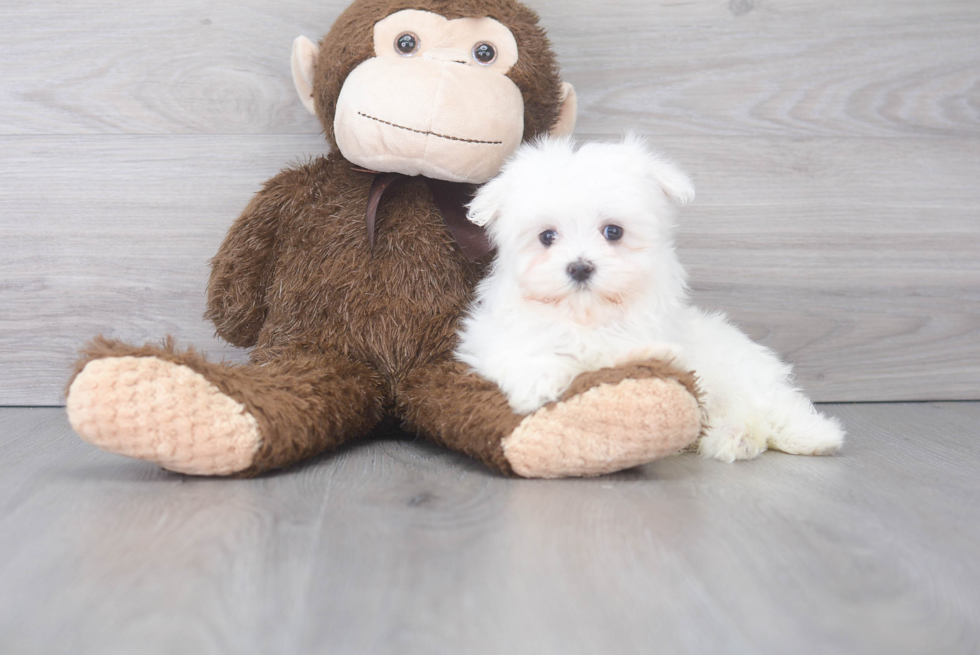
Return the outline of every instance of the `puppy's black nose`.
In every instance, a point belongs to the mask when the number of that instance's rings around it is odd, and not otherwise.
[[[568,275],[575,281],[579,283],[584,283],[595,273],[595,266],[590,262],[582,260],[571,263],[567,268]]]

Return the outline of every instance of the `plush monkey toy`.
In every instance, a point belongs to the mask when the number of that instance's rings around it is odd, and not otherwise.
[[[210,363],[193,350],[180,352],[171,344],[138,347],[98,338],[84,350],[67,392],[70,423],[82,438],[106,450],[149,461],[176,472],[199,475],[251,475],[289,465],[393,424],[469,455],[504,474],[547,478],[604,474],[648,462],[687,447],[700,433],[700,414],[692,375],[655,360],[582,375],[561,400],[526,416],[513,414],[501,392],[453,359],[458,321],[490,260],[484,235],[464,219],[470,185],[488,181],[523,141],[548,133],[569,133],[575,125],[575,92],[560,80],[553,52],[535,13],[515,0],[355,0],[318,46],[301,37],[294,45],[292,73],[305,106],[320,117],[332,154],[284,172],[267,182],[234,224],[212,263],[207,312],[219,335],[238,347],[253,348],[248,365]]]

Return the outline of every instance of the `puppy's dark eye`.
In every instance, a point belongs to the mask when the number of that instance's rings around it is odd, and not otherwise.
[[[497,59],[497,52],[494,46],[489,43],[480,43],[473,47],[473,58],[479,63],[483,65],[490,65]]]
[[[621,240],[624,234],[624,231],[622,227],[614,225],[608,225],[603,228],[603,236],[609,241],[615,242]]]
[[[406,32],[397,37],[395,44],[396,52],[404,56],[412,56],[418,51],[420,44],[420,40],[417,35],[410,32]]]
[[[539,235],[539,240],[545,247],[549,247],[554,244],[556,240],[558,235],[556,231],[552,230],[546,230]]]

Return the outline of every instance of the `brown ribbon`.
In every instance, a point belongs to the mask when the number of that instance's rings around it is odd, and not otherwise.
[[[466,217],[466,206],[472,198],[476,190],[476,185],[448,182],[422,177],[443,217],[445,223],[466,257],[472,262],[489,253],[492,247],[484,229],[470,222]],[[370,247],[373,253],[375,238],[377,213],[384,194],[395,182],[410,178],[405,175],[397,173],[375,173],[375,178],[369,193],[366,214],[366,225]]]

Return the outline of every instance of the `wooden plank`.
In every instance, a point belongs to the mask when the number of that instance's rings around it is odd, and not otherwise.
[[[980,141],[968,140],[962,150],[949,140],[867,139],[813,139],[797,142],[774,139],[679,138],[655,139],[694,173],[700,198],[680,216],[679,253],[691,272],[695,302],[726,310],[749,334],[777,350],[795,366],[799,384],[815,397],[825,401],[980,399],[980,188],[967,180],[980,170]]]
[[[578,88],[583,125],[609,133],[634,125],[646,133],[670,136],[681,134],[811,136],[892,136],[977,135],[980,125],[980,51],[974,46],[980,27],[980,4],[966,0],[946,0],[934,3],[835,0],[830,2],[737,0],[695,3],[634,1],[610,5],[584,2],[574,14],[559,8],[545,12],[567,78]]]
[[[607,132],[634,126],[650,134],[710,134],[828,136],[980,135],[980,53],[975,45],[980,26],[980,5],[970,0],[915,1],[833,0],[825,2],[740,0],[688,3],[624,0],[611,6],[586,0],[533,1],[556,45],[565,76],[578,87],[584,127]],[[214,0],[132,4],[100,0],[83,3],[5,3],[0,13],[0,134],[213,134],[304,134],[319,128],[296,101],[287,66],[292,40],[301,33],[316,38],[324,33],[347,2],[339,0],[318,3],[251,1],[231,5]]]
[[[980,647],[980,484],[979,403],[843,405],[824,408],[844,421],[852,435],[841,456],[815,459],[767,453],[755,461],[729,465],[688,454],[595,480],[523,481],[499,478],[470,461],[422,443],[383,441],[357,445],[337,455],[255,480],[192,479],[166,473],[153,466],[103,453],[73,437],[61,410],[0,409],[0,644],[4,652],[141,653],[572,653],[972,653]]]
[[[112,0],[98,0],[81,4],[48,2],[3,4],[0,25],[0,73],[6,81],[0,93],[0,134],[206,133],[315,133],[317,123],[298,103],[288,70],[292,39],[305,32],[315,36],[326,30],[345,2],[332,2],[319,9],[304,2],[245,2],[232,5],[220,2],[147,2],[134,6]]]
[[[980,397],[980,303],[980,227],[975,170],[980,151],[977,140],[709,138],[690,136],[655,141],[695,174],[701,197],[680,216],[680,257],[690,269],[697,302],[728,311],[735,320],[798,366],[798,382],[820,400],[972,399]],[[208,263],[229,224],[263,181],[284,165],[324,149],[314,136],[111,137],[0,137],[0,177],[10,182],[0,190],[0,281],[0,369],[0,404],[57,404],[75,349],[98,332],[141,343],[170,333],[217,356],[241,357],[211,338],[212,328],[201,320]]]
[[[216,357],[243,358],[242,352],[222,346],[212,335],[213,327],[202,320],[209,263],[228,227],[262,183],[287,164],[324,151],[324,145],[317,137],[253,137],[249,138],[165,137],[8,137],[0,147],[0,175],[9,182],[0,191],[0,243],[4,254],[0,261],[0,298],[5,307],[0,314],[0,366],[4,371],[0,404],[58,404],[75,351],[97,333],[141,343],[173,334],[186,344],[195,344]]]

